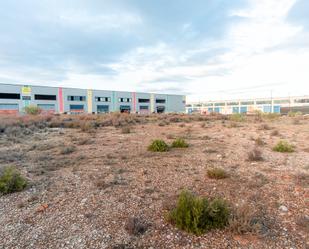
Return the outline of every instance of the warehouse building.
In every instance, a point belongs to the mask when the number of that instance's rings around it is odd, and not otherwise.
[[[239,100],[213,101],[198,102],[190,103],[186,104],[186,113],[200,113],[204,114],[217,113],[225,114],[244,113],[253,113],[256,111],[260,111],[266,113],[277,113],[286,114],[291,111],[294,112],[301,112],[305,114],[309,114],[309,95],[305,96],[290,97],[272,98],[251,99]]]
[[[24,112],[25,107],[32,105],[40,107],[44,112],[76,114],[81,113],[103,113],[116,112],[139,113],[145,114],[152,113],[160,113],[185,112],[185,96],[181,95],[160,94],[112,91],[84,89],[68,88],[24,85],[0,84],[0,113],[5,114],[14,114]]]

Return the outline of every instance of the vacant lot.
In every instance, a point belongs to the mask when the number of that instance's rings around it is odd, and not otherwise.
[[[0,196],[0,248],[186,248],[309,248],[309,117],[250,117],[229,119],[221,116],[208,117],[177,115],[130,116],[118,115],[72,117],[68,116],[8,118],[0,117],[0,168],[14,166],[28,181],[28,187],[20,192]],[[222,197],[229,202],[231,213],[230,224],[220,230],[211,230],[200,237],[177,229],[168,219],[167,214],[176,204],[178,195],[184,188],[200,196],[211,198]],[[183,148],[171,148],[165,152],[151,152],[147,148],[154,139],[162,139],[170,146],[176,138],[183,138],[188,145]],[[280,141],[288,142],[294,152],[277,152],[272,149]]]

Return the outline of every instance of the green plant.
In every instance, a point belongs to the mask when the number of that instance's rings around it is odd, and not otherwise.
[[[214,179],[223,179],[228,177],[228,175],[224,169],[218,168],[211,168],[213,169],[208,169],[207,172],[208,177]]]
[[[13,167],[6,167],[0,175],[0,192],[4,194],[7,194],[20,191],[24,189],[27,185],[27,183],[26,179],[22,177],[18,171]]]
[[[294,146],[288,143],[287,141],[282,140],[280,141],[273,147],[273,151],[280,152],[294,152]]]
[[[159,139],[152,141],[152,143],[148,146],[148,150],[150,151],[157,152],[165,152],[169,150],[169,146],[164,142],[166,141],[161,140],[157,140]]]
[[[245,118],[243,114],[235,113],[230,116],[230,120],[236,122],[241,122],[245,121]]]
[[[175,148],[185,148],[189,147],[189,145],[185,140],[181,138],[178,138],[174,140],[172,144],[172,147]]]
[[[170,221],[178,227],[178,228],[198,235],[212,229],[224,227],[228,222],[229,213],[229,209],[227,204],[225,200],[221,199],[215,199],[211,201],[205,198],[198,197],[187,191],[182,191],[178,199],[177,206],[169,213],[169,217]]]
[[[30,106],[26,106],[24,109],[26,113],[26,114],[31,115],[36,115],[40,114],[42,110],[38,106],[32,105],[28,105]]]

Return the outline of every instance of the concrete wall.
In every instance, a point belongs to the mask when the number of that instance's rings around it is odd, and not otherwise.
[[[94,90],[88,89],[64,88],[37,86],[16,85],[6,84],[0,84],[0,93],[11,93],[20,94],[20,99],[0,99],[0,104],[17,104],[19,112],[23,112],[25,106],[32,105],[36,105],[53,106],[56,113],[69,113],[73,111],[70,108],[71,105],[77,106],[79,105],[83,106],[83,112],[88,113],[97,113],[98,109],[98,106],[108,106],[109,112],[119,112],[121,106],[128,106],[131,113],[149,113],[156,112],[158,107],[164,107],[166,112],[185,112],[185,96],[177,95],[158,94],[117,91]],[[46,95],[55,95],[57,100],[35,100],[34,96],[35,94]],[[68,96],[85,96],[85,101],[73,101],[68,99]],[[100,102],[96,101],[96,97],[100,97],[109,98],[109,101],[105,102]],[[149,99],[149,103],[139,103],[138,98],[145,99]],[[164,99],[166,103],[156,103],[156,99]],[[120,102],[120,98],[130,99],[130,102]],[[143,106],[144,110],[141,110],[141,106]],[[147,106],[148,110],[144,108]]]

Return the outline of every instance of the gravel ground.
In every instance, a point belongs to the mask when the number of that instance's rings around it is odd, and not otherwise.
[[[282,118],[268,123],[269,127],[263,128],[260,123],[248,122],[235,123],[220,120],[204,122],[196,121],[188,123],[171,123],[163,126],[156,123],[131,126],[131,133],[123,134],[121,128],[105,127],[97,129],[95,133],[88,133],[75,129],[46,129],[42,132],[30,135],[20,142],[14,142],[2,136],[0,140],[0,167],[13,164],[31,181],[30,186],[22,192],[0,196],[0,248],[154,248],[302,248],[309,249],[309,119],[297,123],[289,118]],[[200,195],[209,197],[222,196],[235,208],[247,204],[248,214],[251,209],[257,211],[261,227],[259,231],[240,234],[229,228],[211,231],[201,236],[195,236],[178,230],[166,221],[167,210],[174,206],[179,193],[184,188]],[[175,149],[162,153],[147,152],[147,147],[152,140],[160,138],[170,143],[177,137],[184,137],[190,146],[184,149]],[[146,231],[141,234],[131,234],[126,227],[128,220],[133,217],[146,222]],[[254,140],[259,137],[266,143],[259,146],[264,160],[256,162],[249,161],[246,154],[256,146]],[[295,145],[296,151],[292,153],[277,153],[271,149],[281,138]],[[229,178],[220,180],[208,179],[206,171],[213,167],[221,167],[228,172]],[[69,147],[74,149],[68,152],[62,150]]]

